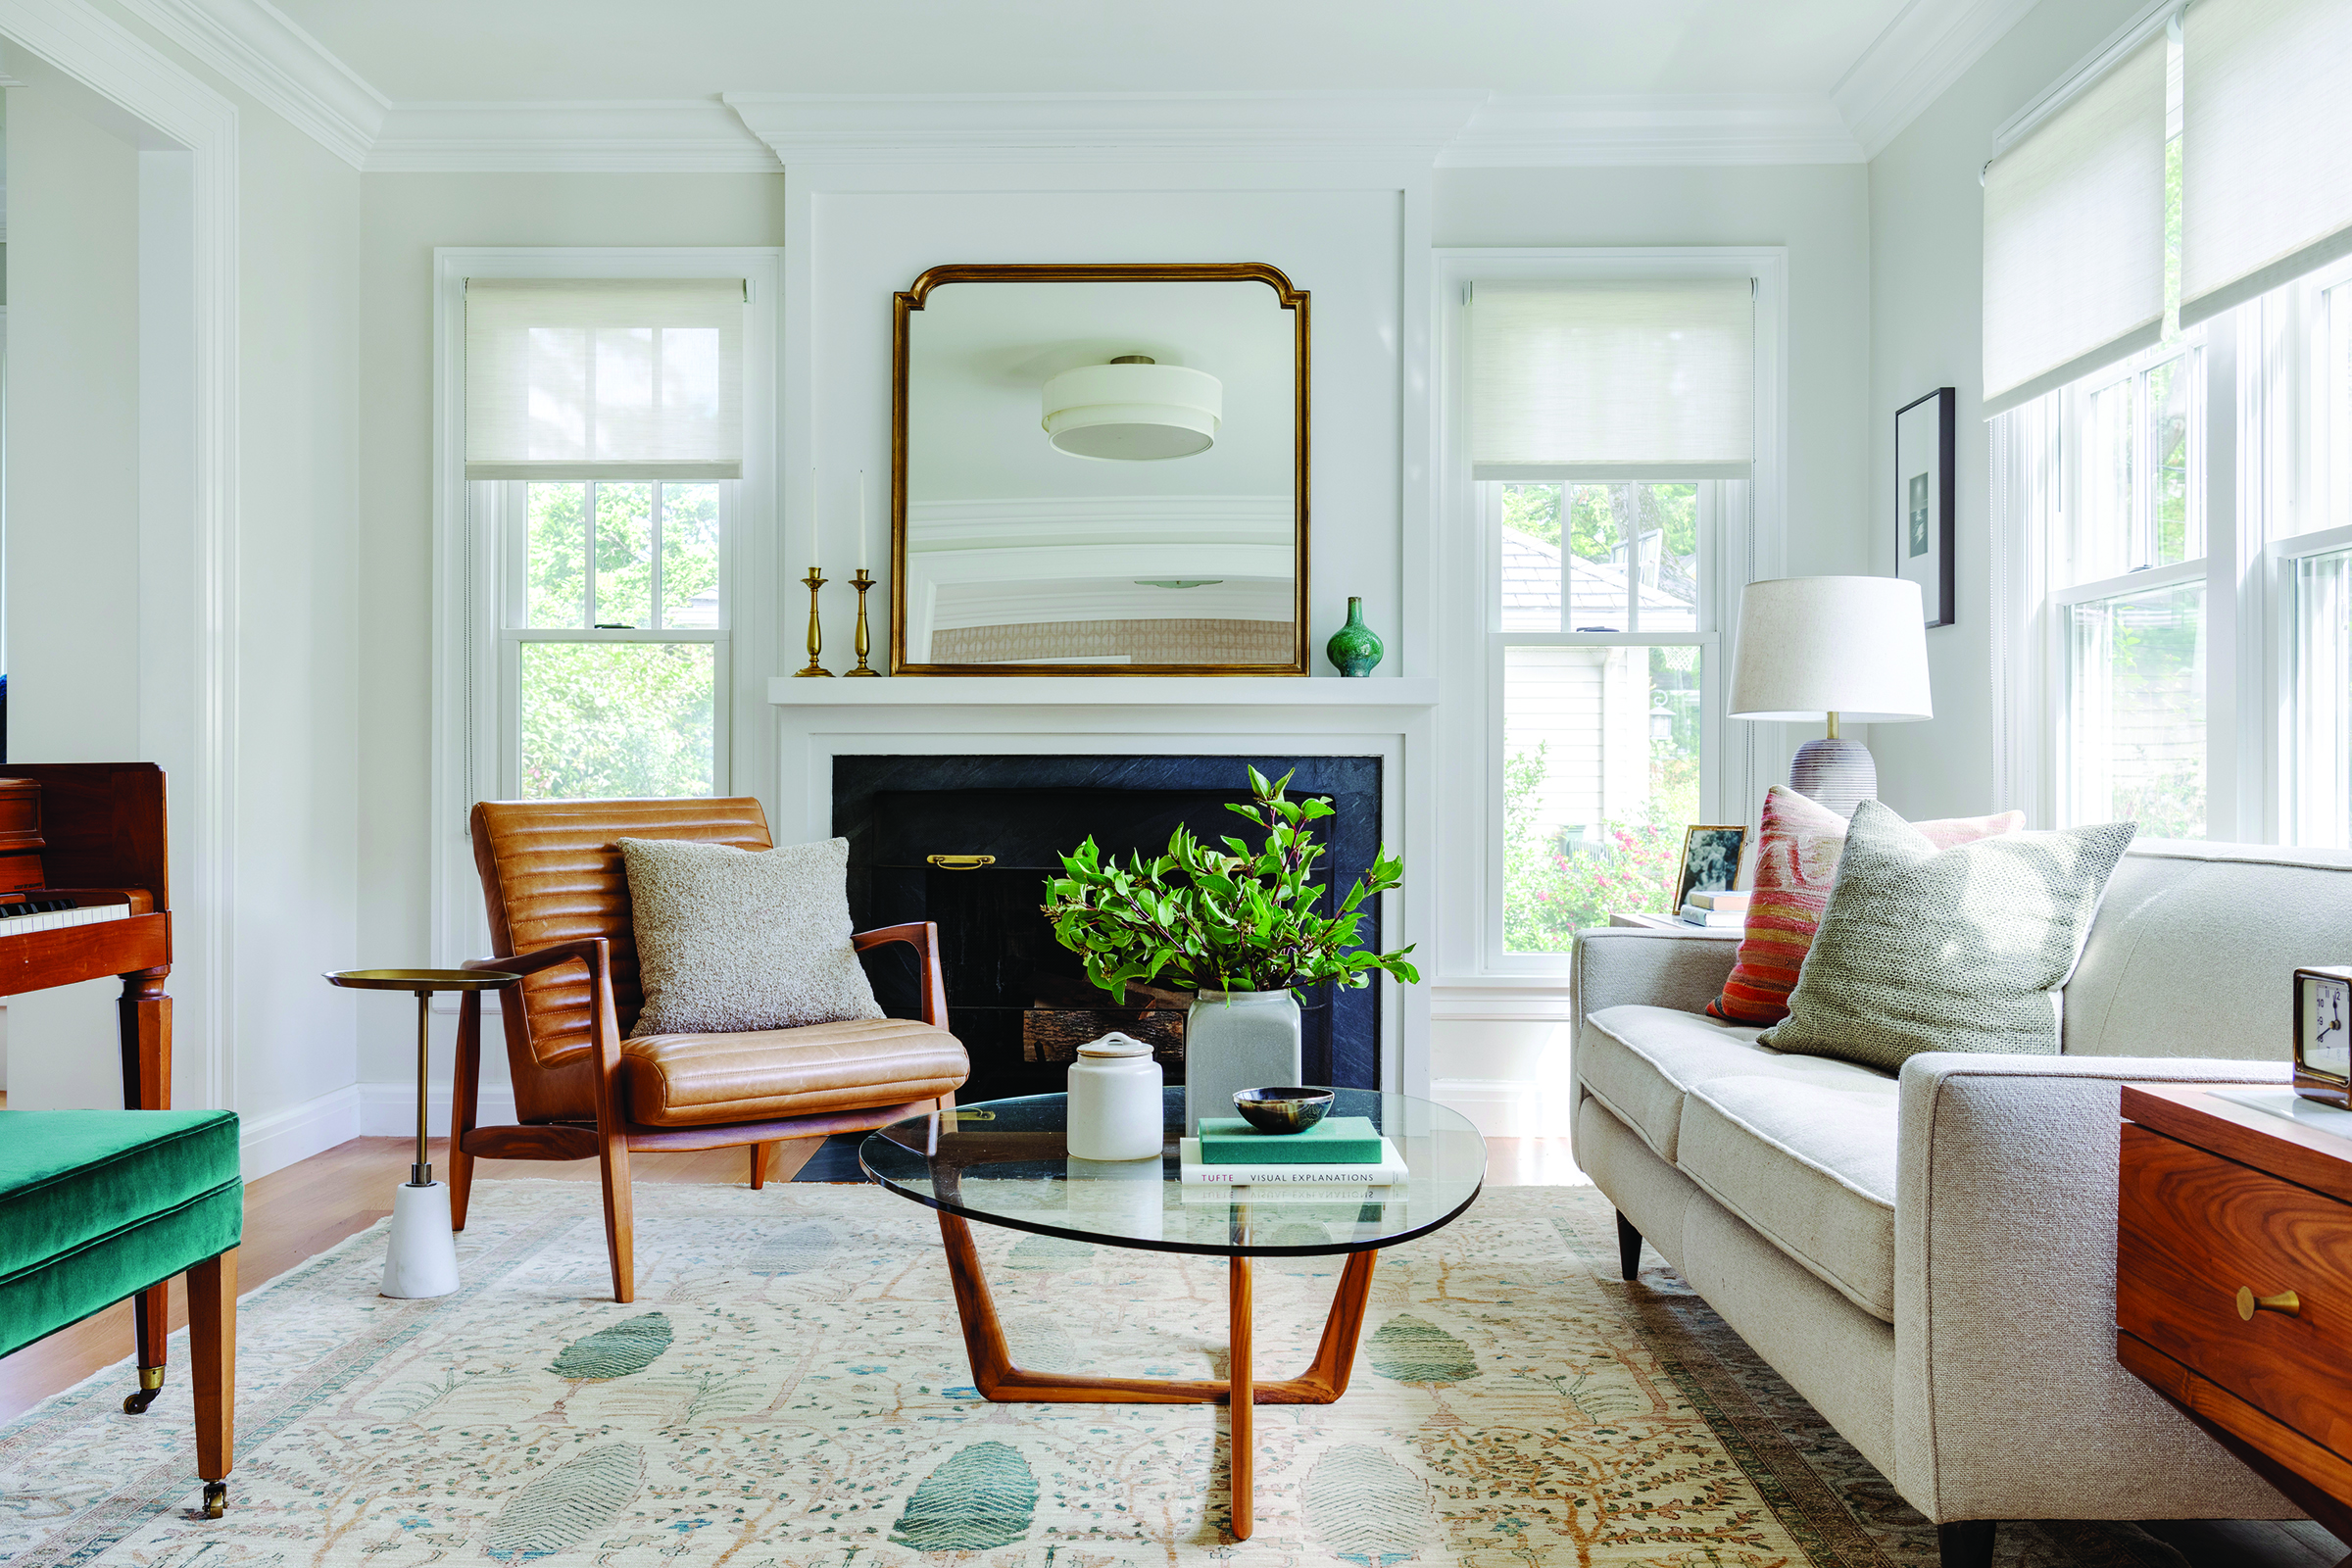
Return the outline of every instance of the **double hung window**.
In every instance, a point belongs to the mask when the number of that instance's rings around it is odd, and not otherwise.
[[[2076,823],[2132,818],[2151,836],[2202,839],[2207,831],[2208,538],[2205,513],[2202,345],[2189,340],[2161,346],[2065,390],[2066,474],[2072,492],[2056,541],[2051,572],[2063,712],[2058,748],[2065,818]]]
[[[729,546],[743,466],[743,322],[747,290],[743,279],[473,279],[466,282],[466,476],[487,580],[476,586],[495,611],[496,653],[490,669],[495,756],[481,782],[514,799],[710,796],[729,787],[725,693],[730,689]]]
[[[1555,967],[1577,931],[1620,912],[1668,908],[1688,826],[1721,818],[1722,603],[1728,541],[1745,532],[1755,442],[1755,285],[1745,270],[1733,275],[1519,277],[1474,281],[1469,291],[1468,441],[1474,513],[1490,571],[1484,610],[1494,820],[1490,842],[1487,955],[1498,970]]]

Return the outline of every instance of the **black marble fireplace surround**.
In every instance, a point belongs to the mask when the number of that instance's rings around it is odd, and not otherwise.
[[[872,756],[834,759],[833,832],[849,840],[849,901],[858,930],[927,919],[939,923],[952,1028],[971,1054],[972,1077],[958,1097],[964,1102],[1062,1089],[1073,1043],[1116,1027],[1152,1042],[1172,1084],[1181,1081],[1182,997],[1171,991],[1130,992],[1125,1012],[1086,980],[1079,959],[1056,943],[1041,910],[1045,878],[1059,871],[1058,856],[1092,835],[1106,855],[1160,854],[1178,822],[1212,844],[1231,834],[1255,847],[1263,834],[1223,806],[1249,800],[1248,766],[1273,777],[1295,770],[1290,794],[1327,798],[1336,811],[1313,826],[1327,853],[1317,866],[1326,904],[1370,866],[1381,841],[1381,759],[1357,757],[1204,756]],[[1356,991],[1320,986],[1301,993],[1303,1075],[1308,1083],[1376,1089],[1379,1079],[1380,998],[1377,984]],[[894,945],[866,956],[878,1000],[893,1016],[917,1012],[911,949]],[[933,855],[994,855],[995,864],[979,870],[943,869],[928,862]],[[1367,947],[1381,943],[1378,910],[1369,905],[1359,935]]]

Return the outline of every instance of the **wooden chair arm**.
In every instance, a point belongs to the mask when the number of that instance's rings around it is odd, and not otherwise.
[[[947,1028],[948,1009],[936,923],[931,922],[913,922],[853,934],[853,949],[861,951],[893,943],[905,943],[917,949],[922,969],[921,1000],[923,1022],[935,1028]]]
[[[532,974],[575,959],[585,964],[594,982],[605,979],[609,944],[605,938],[589,938],[556,944],[525,954],[500,957],[485,957],[465,960],[460,967],[474,970],[503,971],[520,976]]]

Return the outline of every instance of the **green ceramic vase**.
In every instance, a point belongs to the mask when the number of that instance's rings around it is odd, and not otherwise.
[[[1361,597],[1350,597],[1348,623],[1331,637],[1327,645],[1327,658],[1344,677],[1368,677],[1384,656],[1385,650],[1381,639],[1367,627],[1363,619]]]

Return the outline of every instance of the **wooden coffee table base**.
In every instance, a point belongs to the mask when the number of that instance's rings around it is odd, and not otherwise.
[[[1248,1539],[1253,1530],[1252,1435],[1254,1404],[1328,1404],[1338,1399],[1347,1390],[1364,1315],[1376,1254],[1369,1250],[1348,1254],[1315,1356],[1304,1374],[1286,1380],[1260,1383],[1251,1377],[1251,1271],[1249,1257],[1229,1258],[1229,1381],[1098,1378],[1024,1370],[1013,1364],[965,1219],[941,1209],[938,1217],[976,1389],[985,1398],[998,1402],[1219,1403],[1230,1404],[1231,1531],[1236,1541]]]

